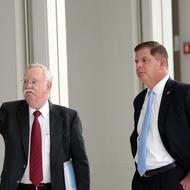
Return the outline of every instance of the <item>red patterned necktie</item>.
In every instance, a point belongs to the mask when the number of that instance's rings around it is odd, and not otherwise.
[[[39,115],[41,114],[40,111],[35,111],[34,114],[34,120],[32,128],[31,136],[31,140],[30,157],[30,179],[32,183],[36,186],[38,186],[43,179],[42,162],[42,145],[41,134],[41,130],[40,125],[38,119]]]

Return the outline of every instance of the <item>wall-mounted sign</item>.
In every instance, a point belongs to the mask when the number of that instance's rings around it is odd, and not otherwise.
[[[183,45],[183,53],[186,54],[190,54],[190,42],[184,42]]]

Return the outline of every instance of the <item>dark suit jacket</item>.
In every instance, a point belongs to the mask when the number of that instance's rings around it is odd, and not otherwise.
[[[72,159],[75,173],[76,177],[77,186],[77,190],[89,190],[89,168],[87,156],[85,150],[84,143],[82,135],[82,129],[80,120],[76,111],[63,107],[56,105],[50,103],[50,162],[52,190],[65,190],[63,163],[68,160]],[[25,170],[27,163],[28,156],[29,134],[29,109],[27,104],[25,100],[3,103],[0,109],[0,132],[4,138],[5,146],[5,156],[3,168],[1,176],[0,190],[16,190]]]
[[[166,84],[163,92],[158,118],[158,129],[163,143],[166,149],[171,156],[175,159],[177,163],[185,169],[190,169],[190,85],[182,83],[169,79]],[[131,143],[131,146],[133,157],[136,155],[137,147],[137,136],[138,138],[137,129],[137,125],[141,110],[147,90],[146,88],[135,98],[134,103],[134,123],[135,127],[130,139]]]

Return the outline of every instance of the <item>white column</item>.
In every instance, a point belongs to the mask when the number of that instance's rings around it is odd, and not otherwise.
[[[52,89],[51,94],[51,100],[55,103],[60,104],[66,106],[68,106],[68,82],[67,65],[67,61],[66,40],[66,34],[65,13],[65,1],[59,0],[48,0],[47,3],[47,17],[48,39],[48,47],[49,51],[48,53],[49,63],[49,67],[54,77]]]
[[[15,10],[15,35],[16,49],[15,47],[16,55],[16,65],[17,83],[17,99],[22,99],[23,97],[22,83],[21,81],[23,78],[25,68],[27,64],[26,54],[26,50],[25,33],[24,20],[25,22],[24,14],[23,9],[24,11],[24,4],[22,0],[18,0],[17,2],[14,2]]]
[[[142,15],[142,41],[150,40],[154,40],[159,42],[163,44],[166,48],[168,52],[169,58],[169,72],[171,77],[173,77],[174,72],[173,71],[173,42],[172,21],[172,4],[171,0],[143,0],[141,1]]]
[[[37,62],[43,64],[49,68],[53,75],[53,83],[50,98],[53,103],[60,104],[68,107],[68,84],[67,63],[66,40],[65,12],[65,1],[61,0],[27,0],[28,17],[27,24],[28,40],[27,38],[28,44],[28,55],[29,63],[35,63]]]

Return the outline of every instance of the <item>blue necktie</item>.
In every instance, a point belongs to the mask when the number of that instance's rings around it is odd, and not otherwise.
[[[148,96],[148,101],[146,110],[142,127],[141,132],[139,139],[138,155],[138,159],[137,168],[140,175],[143,176],[143,175],[146,171],[146,146],[148,131],[150,126],[150,122],[152,110],[153,99],[154,97],[154,93],[153,91],[149,91]]]

